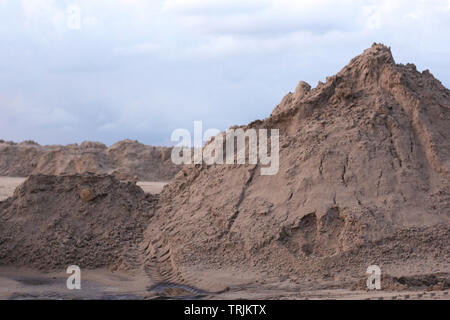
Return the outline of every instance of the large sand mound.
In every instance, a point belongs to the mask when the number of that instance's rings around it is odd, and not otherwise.
[[[114,267],[132,268],[134,263],[132,255],[137,244],[142,241],[143,231],[147,226],[153,213],[158,197],[147,194],[132,182],[121,182],[112,176],[106,175],[83,174],[62,176],[32,175],[20,186],[16,189],[14,196],[0,203],[0,265],[11,265],[63,270],[73,264],[83,268]]]
[[[427,71],[418,72],[413,64],[403,65],[395,63],[389,48],[375,44],[361,55],[355,58],[341,71],[313,89],[306,83],[300,83],[295,92],[287,95],[269,118],[254,122],[245,128],[280,128],[280,169],[276,176],[261,176],[258,165],[186,166],[162,192],[160,202],[161,208],[152,220],[142,247],[147,258],[147,269],[150,275],[169,282],[202,283],[193,276],[191,270],[215,270],[217,278],[222,270],[231,267],[255,271],[262,280],[271,278],[299,280],[308,275],[332,276],[339,273],[362,274],[370,264],[377,264],[392,274],[449,271],[450,232],[450,92]]]
[[[64,146],[57,145],[49,146],[43,146],[31,141],[26,141],[19,144],[0,140],[0,175],[18,177],[25,177],[32,174],[72,174],[89,172],[114,174],[120,179],[136,179],[150,181],[168,181],[181,169],[171,162],[171,148],[147,146],[131,140],[120,141],[108,148],[104,144],[96,142],[84,142],[80,145],[75,144]]]

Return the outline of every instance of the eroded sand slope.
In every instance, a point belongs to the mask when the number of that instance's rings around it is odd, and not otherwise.
[[[162,192],[158,210],[148,229],[142,249],[147,259],[148,275],[162,280],[209,287],[214,281],[214,276],[206,283],[201,275],[208,270],[219,276],[225,268],[250,271],[261,281],[272,279],[298,281],[316,277],[326,278],[341,275],[353,277],[363,274],[369,264],[379,264],[385,272],[396,274],[414,274],[448,272],[450,259],[450,92],[427,71],[418,72],[413,64],[401,65],[395,63],[389,48],[376,44],[355,58],[336,75],[313,89],[301,82],[296,91],[287,95],[269,118],[254,122],[242,128],[280,128],[280,170],[276,176],[261,176],[258,165],[185,166]]]

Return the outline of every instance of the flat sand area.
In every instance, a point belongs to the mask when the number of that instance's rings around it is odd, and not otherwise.
[[[0,300],[47,299],[160,299],[165,297],[153,292],[148,292],[147,288],[152,282],[144,276],[132,275],[121,272],[112,272],[106,269],[86,270],[81,270],[81,290],[69,290],[66,286],[68,275],[64,272],[43,273],[38,271],[24,268],[0,267]],[[316,290],[307,289],[297,285],[284,282],[270,284],[258,285],[257,284],[234,286],[224,293],[199,296],[191,296],[190,299],[278,299],[301,300],[309,299],[356,300],[368,299],[373,300],[409,300],[413,299],[438,300],[449,300],[449,291],[403,291],[399,292],[381,291],[353,291],[340,288]]]
[[[27,178],[17,177],[6,177],[0,176],[0,201],[2,201],[9,197],[13,195],[15,188],[25,181],[26,179]]]
[[[163,187],[169,182],[154,182],[144,181],[140,181],[136,184],[144,190],[144,192],[154,194],[158,194],[162,191]]]

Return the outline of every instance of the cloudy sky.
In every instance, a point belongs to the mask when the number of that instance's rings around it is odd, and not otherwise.
[[[43,144],[63,144],[88,140],[102,141],[108,145],[125,138],[136,139],[147,144],[163,145],[170,144],[170,133],[177,128],[193,129],[193,120],[202,120],[205,128],[225,129],[235,124],[243,124],[266,117],[287,92],[293,91],[299,80],[305,80],[313,86],[339,71],[353,57],[376,41],[390,45],[397,63],[414,62],[420,70],[429,69],[446,87],[450,87],[450,1],[379,0],[375,1],[291,0],[73,0],[0,0],[0,139],[19,141],[31,139]]]

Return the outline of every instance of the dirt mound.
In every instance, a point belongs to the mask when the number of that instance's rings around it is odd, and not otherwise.
[[[389,48],[376,44],[355,58],[341,71],[313,89],[303,82],[276,107],[271,117],[242,128],[274,128],[280,130],[280,167],[277,176],[260,175],[260,165],[201,165],[184,167],[161,193],[160,208],[147,231],[144,254],[148,257],[150,274],[159,273],[164,281],[199,283],[187,270],[217,270],[232,267],[255,272],[263,281],[270,278],[300,280],[311,274],[328,275],[332,274],[363,275],[370,264],[379,264],[384,271],[400,270],[410,274],[433,273],[450,269],[450,92],[427,71],[418,72],[413,64],[403,65],[395,63]]]
[[[158,197],[145,194],[142,189],[130,182],[120,182],[114,176],[104,175],[85,174],[60,176],[38,175],[30,176],[23,184],[16,189],[14,196],[0,203],[0,265],[9,265],[35,267],[42,269],[64,269],[73,264],[83,268],[93,268],[122,265],[129,263],[131,268],[133,261],[127,258],[142,239],[144,230],[153,214]]]
[[[91,172],[102,174],[113,174],[121,180],[131,180],[136,179],[148,181],[168,181],[181,169],[172,163],[170,157],[172,148],[147,146],[131,140],[121,141],[108,148],[104,144],[96,142],[84,142],[79,145],[75,144],[64,146],[56,145],[42,146],[32,141],[26,141],[21,143],[5,142],[0,140],[0,175],[24,177],[33,174],[71,174]]]

